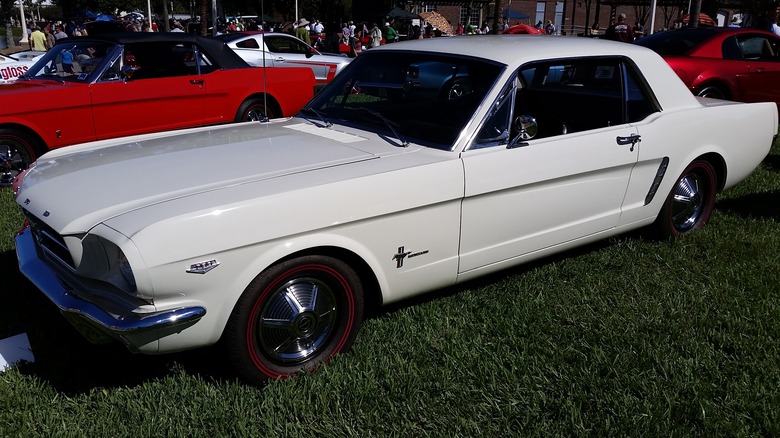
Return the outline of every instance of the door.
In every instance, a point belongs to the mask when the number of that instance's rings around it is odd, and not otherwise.
[[[123,73],[127,78],[123,79],[116,75],[99,80],[91,86],[96,138],[101,139],[203,125],[204,109],[204,79],[192,61],[195,51],[192,45],[157,42],[125,46],[123,53],[109,69]]]
[[[315,76],[317,83],[325,83],[331,80],[335,76],[337,67],[335,63],[329,63],[324,60],[322,55],[316,54],[313,48],[296,38],[285,35],[266,35],[264,38],[265,44],[271,54],[275,67],[306,67],[311,68]]]
[[[738,78],[743,94],[743,99],[748,102],[759,102],[768,101],[780,104],[780,40],[769,35],[757,34],[737,35],[739,45],[747,62],[747,74]]]
[[[471,146],[462,156],[465,173],[465,194],[462,212],[461,273],[513,258],[616,227],[632,169],[638,158],[638,131],[627,122],[622,64],[619,60],[594,58],[532,65],[521,70],[513,86],[509,87]]]

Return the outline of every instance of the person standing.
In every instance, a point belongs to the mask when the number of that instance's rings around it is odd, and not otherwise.
[[[553,24],[552,20],[548,20],[546,24],[544,29],[546,34],[548,35],[552,35],[555,34],[556,29],[554,24]]]
[[[398,36],[397,32],[389,22],[386,22],[385,25],[386,34],[385,39],[386,39],[386,43],[392,43],[397,41],[398,40]]]
[[[47,50],[46,43],[46,37],[41,30],[39,26],[35,26],[29,37],[30,44],[31,50],[36,51],[42,51],[42,52]]]
[[[54,38],[57,40],[68,37],[67,33],[64,32],[62,28],[63,27],[57,26],[54,34]]]
[[[626,13],[622,13],[618,15],[618,20],[607,28],[604,35],[606,39],[631,43],[634,39],[634,34],[633,27],[626,22]]]
[[[378,47],[381,45],[382,35],[382,31],[378,27],[377,23],[373,23],[373,26],[370,32],[369,41],[369,48]]]
[[[46,51],[47,50],[51,49],[54,45],[56,41],[56,40],[53,34],[52,34],[49,26],[48,26],[44,28],[45,44]]]
[[[295,31],[295,36],[299,39],[307,44],[311,43],[309,35],[309,21],[302,17],[298,22]]]

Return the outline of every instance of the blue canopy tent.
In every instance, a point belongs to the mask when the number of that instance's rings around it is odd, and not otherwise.
[[[531,18],[527,15],[523,13],[510,8],[508,8],[503,10],[503,17],[504,17],[511,20],[523,20]]]

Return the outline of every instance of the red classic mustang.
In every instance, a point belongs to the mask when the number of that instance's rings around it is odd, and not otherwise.
[[[77,143],[181,128],[291,116],[313,97],[315,80],[310,68],[264,69],[251,67],[219,40],[182,33],[127,33],[61,40],[21,77],[12,83],[0,86],[0,185],[8,185],[16,174],[48,150]]]

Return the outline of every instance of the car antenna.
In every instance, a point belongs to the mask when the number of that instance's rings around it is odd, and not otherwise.
[[[263,45],[262,50],[263,79],[263,106],[265,111],[261,122],[268,122],[269,120],[268,114],[267,91],[267,81],[266,58],[265,26],[264,17],[265,17],[264,8],[264,1],[261,0],[261,7],[260,28],[262,32],[261,37]]]

